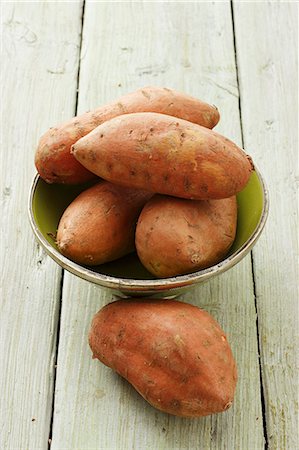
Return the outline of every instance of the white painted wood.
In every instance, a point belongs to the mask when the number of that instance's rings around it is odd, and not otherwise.
[[[52,409],[54,369],[56,346],[57,324],[60,300],[60,269],[38,246],[29,225],[27,213],[27,200],[31,181],[35,172],[33,160],[38,138],[49,126],[73,114],[76,96],[76,84],[80,36],[81,4],[37,2],[7,2],[1,5],[2,34],[1,41],[2,54],[1,61],[2,88],[1,93],[1,233],[1,307],[0,322],[0,385],[1,397],[0,420],[0,448],[4,450],[47,449]]]
[[[254,301],[250,256],[229,272],[189,293],[184,299],[209,310],[226,331],[239,367],[239,380],[234,407],[226,413],[197,420],[182,419],[158,412],[147,404],[126,382],[100,363],[91,359],[87,336],[92,317],[100,307],[112,300],[111,294],[65,273],[57,375],[52,443],[51,450],[70,449],[140,450],[145,449],[264,449]],[[217,105],[222,113],[222,120],[217,129],[240,144],[241,139],[230,2],[211,4],[195,3],[129,3],[87,2],[85,9],[83,41],[80,76],[79,111],[88,110],[144,85],[153,84],[168,86],[187,92]]]
[[[257,5],[253,4],[239,4],[237,1],[234,5],[238,62],[241,90],[241,101],[244,135],[246,150],[251,153],[264,174],[268,185],[270,196],[270,213],[268,223],[259,244],[254,250],[254,267],[256,282],[259,333],[265,402],[269,449],[294,449],[299,447],[298,430],[298,343],[298,243],[297,239],[298,227],[296,189],[296,174],[298,177],[298,4],[287,2],[270,2]]]

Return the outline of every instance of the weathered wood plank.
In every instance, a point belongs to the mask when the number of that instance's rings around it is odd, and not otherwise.
[[[65,274],[54,414],[52,449],[164,449],[262,449],[264,445],[260,392],[254,298],[250,256],[228,273],[188,294],[183,298],[209,310],[227,331],[239,368],[239,382],[234,407],[227,413],[198,420],[187,420],[160,413],[148,405],[126,382],[99,363],[92,360],[87,341],[87,334],[92,316],[102,306],[113,299],[110,294],[70,275]],[[79,110],[83,111],[113,99],[121,94],[148,84],[163,85],[185,91],[217,105],[222,113],[222,120],[217,129],[240,144],[241,137],[230,2],[216,3],[103,3],[87,2],[85,9],[83,42],[80,75]]]
[[[297,237],[298,227],[296,189],[296,177],[298,154],[298,4],[287,2],[265,2],[261,4],[241,4],[235,1],[234,9],[238,64],[241,90],[241,106],[245,146],[264,173],[270,194],[270,215],[264,234],[254,252],[254,266],[258,316],[258,322],[266,416],[266,424],[269,449],[294,449],[299,447],[298,432],[298,329],[298,246]]]
[[[80,36],[81,4],[53,3],[7,2],[1,7],[2,17],[2,46],[1,71],[2,75],[1,108],[2,157],[1,168],[1,208],[1,267],[0,384],[1,398],[0,421],[0,448],[12,450],[25,449],[47,449],[52,409],[54,368],[56,353],[56,338],[60,299],[60,284],[61,272],[57,265],[43,253],[35,241],[27,216],[27,200],[30,184],[35,172],[33,161],[38,137],[50,126],[73,114],[76,100],[76,89]]]

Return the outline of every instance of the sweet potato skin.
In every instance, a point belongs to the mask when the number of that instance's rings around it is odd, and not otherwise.
[[[120,187],[106,181],[102,181],[82,192],[66,209],[60,220],[57,233],[57,247],[63,255],[78,263],[93,266],[114,260],[134,250],[134,236],[137,219],[142,208],[152,194],[144,191]]]
[[[149,113],[134,113],[120,116],[104,123],[73,145],[72,151],[77,160],[89,170],[101,177],[110,181],[132,187],[149,190],[156,193],[165,194],[188,199],[215,199],[231,197],[244,188],[248,181],[253,167],[251,160],[244,152],[231,141],[214,131],[187,121],[163,114]]]
[[[218,263],[225,257],[235,238],[237,222],[237,202],[235,196],[226,199],[214,200],[189,200],[155,194],[144,207],[139,217],[136,229],[135,240],[136,249],[140,260],[147,270],[157,277],[170,277],[203,269]]]
[[[141,395],[154,407],[169,414],[186,417],[198,417],[227,410],[232,405],[237,379],[237,369],[231,350],[224,333],[217,322],[206,312],[195,306],[174,300],[130,299],[117,301],[107,305],[98,312],[93,319],[89,335],[89,342],[93,356],[128,380]]]
[[[182,118],[212,129],[218,122],[220,117],[217,108],[185,94],[167,88],[153,87],[145,87],[132,93],[125,95],[118,100],[110,104],[102,106],[93,111],[87,112],[48,130],[41,138],[35,156],[35,165],[41,177],[48,183],[55,183],[78,184],[92,179],[94,175],[81,165],[70,152],[72,145],[79,139],[87,134],[100,124],[117,116],[128,113],[146,111],[158,112]]]

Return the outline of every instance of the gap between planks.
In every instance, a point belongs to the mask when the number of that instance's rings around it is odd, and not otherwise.
[[[256,285],[255,278],[255,271],[254,256],[252,250],[250,253],[253,289],[255,309],[256,315],[256,329],[257,335],[258,357],[259,368],[260,386],[260,394],[262,413],[262,417],[264,437],[265,444],[264,445],[264,450],[268,449],[268,438],[266,417],[264,387],[262,371],[260,341],[259,323],[257,303]],[[232,21],[233,35],[233,43],[235,59],[236,75],[237,86],[239,95],[238,101],[240,122],[242,148],[244,148],[244,138],[242,117],[241,96],[241,92],[239,78],[238,58],[237,54],[236,41],[235,27],[234,6],[234,0],[230,0]]]
[[[64,277],[65,269],[62,269],[60,283],[60,300],[58,314],[57,323],[56,346],[55,358],[54,369],[55,367],[53,384],[52,405],[51,419],[50,421],[48,441],[48,449],[50,450],[51,447],[52,437],[55,406],[56,377],[57,373],[57,364],[60,339],[61,316],[62,306],[63,293]],[[74,112],[74,117],[77,113],[79,93],[80,71],[81,61],[81,57],[83,34],[84,21],[85,7],[85,0],[83,0],[82,5],[81,22],[80,35],[80,39],[78,53],[78,65],[77,78],[76,89],[75,93],[76,97]]]

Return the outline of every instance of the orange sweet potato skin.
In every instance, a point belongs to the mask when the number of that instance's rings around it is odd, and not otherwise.
[[[237,204],[235,196],[226,199],[214,200],[189,200],[155,194],[144,207],[139,217],[136,229],[135,241],[137,253],[143,265],[156,277],[170,277],[203,269],[216,264],[224,258],[235,239],[237,220]]]
[[[94,358],[98,359],[130,382],[134,387],[151,405],[164,412],[178,416],[197,417],[224,411],[230,407],[233,400],[237,379],[236,365],[231,350],[224,333],[217,322],[206,312],[195,306],[178,301],[170,300],[129,299],[116,301],[107,305],[98,312],[93,319],[89,335],[89,342]]]
[[[247,183],[253,168],[250,158],[238,147],[231,141],[214,131],[187,121],[163,114],[146,112],[122,115],[104,123],[73,145],[72,151],[77,160],[89,170],[101,177],[110,181],[132,187],[149,190],[156,193],[165,194],[188,199],[216,199],[230,197],[242,190]]]
[[[145,87],[122,97],[118,101],[103,106],[91,112],[87,112],[48,130],[41,138],[35,156],[35,165],[41,177],[49,183],[79,184],[91,179],[95,176],[81,165],[70,152],[72,145],[79,139],[87,134],[99,125],[106,121],[122,114],[144,111],[158,112],[175,116],[212,128],[219,122],[219,114],[217,108],[192,97],[167,88],[151,87]]]
[[[70,259],[81,264],[92,266],[114,260],[134,250],[134,236],[137,219],[142,208],[152,194],[144,191],[120,187],[106,181],[102,181],[81,193],[66,209],[60,220],[57,233],[57,246],[61,253]]]

